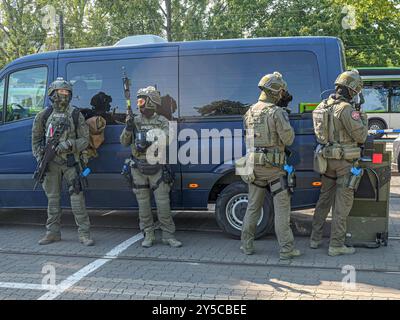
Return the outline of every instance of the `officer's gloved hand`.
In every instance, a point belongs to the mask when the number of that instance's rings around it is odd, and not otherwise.
[[[55,150],[57,154],[66,153],[71,152],[72,150],[73,143],[69,140],[65,140],[67,141],[60,142],[57,146]]]
[[[126,131],[133,132],[135,126],[134,122],[134,118],[128,115],[126,119]]]

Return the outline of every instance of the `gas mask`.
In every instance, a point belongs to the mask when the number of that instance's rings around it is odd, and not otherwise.
[[[279,93],[279,95],[278,102],[276,103],[278,106],[286,109],[287,108],[289,103],[293,100],[293,98],[288,91],[284,90],[280,90]]]
[[[155,110],[155,106],[154,105],[148,97],[139,97],[137,100],[137,105],[139,109],[139,110],[145,117],[149,118],[154,115]]]
[[[60,111],[65,111],[69,105],[70,102],[72,97],[71,98],[71,93],[67,94],[69,95],[61,94],[57,91],[55,91],[51,97],[51,101],[53,102],[53,107],[54,105],[55,110]]]
[[[356,109],[356,110],[360,110],[362,105],[365,101],[362,91],[361,92],[357,94],[353,97],[352,102],[353,102]]]

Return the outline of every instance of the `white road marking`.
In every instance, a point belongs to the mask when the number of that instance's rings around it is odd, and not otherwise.
[[[49,285],[36,284],[26,283],[20,283],[4,282],[0,282],[0,288],[20,289],[33,290],[46,290],[46,291],[55,289],[55,286]]]
[[[112,211],[107,212],[101,215],[101,216],[105,216],[113,213],[117,211],[116,210],[112,210]]]
[[[63,281],[49,292],[45,294],[38,298],[38,300],[52,300],[56,298],[74,285],[88,275],[98,269],[106,263],[116,258],[124,251],[130,246],[143,238],[143,234],[139,233],[123,242],[111,250],[107,253],[101,258],[94,261],[88,265],[84,267]]]

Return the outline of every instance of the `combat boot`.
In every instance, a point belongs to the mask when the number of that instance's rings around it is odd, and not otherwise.
[[[292,258],[300,256],[301,254],[300,250],[296,249],[292,249],[294,250],[288,252],[284,252],[280,253],[280,258],[281,260],[285,260],[292,259]]]
[[[351,247],[344,246],[340,247],[332,247],[330,246],[328,251],[328,255],[330,256],[334,256],[350,254],[354,254],[355,252],[355,248]]]
[[[154,231],[147,231],[149,232],[145,232],[145,235],[144,240],[141,245],[143,246],[141,247],[145,247],[147,248],[153,246],[153,245],[155,241],[155,235]]]
[[[241,249],[243,253],[247,255],[251,255],[254,254],[255,251],[254,246],[250,247],[246,247],[243,245],[241,246],[240,247],[240,251]]]
[[[84,236],[79,236],[79,239],[80,243],[81,243],[86,246],[93,246],[94,244],[94,240],[89,237],[91,236],[86,236],[82,235]]]
[[[310,240],[310,248],[313,249],[318,249],[319,247],[323,242],[322,240],[317,241],[313,240]]]
[[[162,240],[163,244],[169,245],[169,246],[177,248],[177,247],[181,247],[182,245],[182,243],[181,242],[174,238],[163,238]]]
[[[51,243],[56,242],[61,240],[61,236],[59,235],[52,234],[50,233],[46,233],[46,234],[43,238],[39,240],[38,244],[41,245],[46,245]]]

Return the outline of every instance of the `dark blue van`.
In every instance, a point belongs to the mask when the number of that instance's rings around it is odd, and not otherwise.
[[[80,108],[90,108],[91,98],[101,91],[112,97],[113,116],[122,118],[125,111],[125,103],[121,80],[123,66],[132,82],[132,92],[149,85],[156,85],[161,94],[171,96],[177,103],[177,108],[173,115],[179,137],[176,150],[187,150],[185,145],[190,143],[199,145],[198,154],[190,154],[191,159],[223,149],[222,138],[221,145],[213,145],[199,138],[201,130],[242,130],[242,112],[259,97],[258,81],[263,75],[277,71],[282,73],[294,98],[291,104],[291,122],[296,132],[296,139],[292,147],[293,155],[290,160],[297,170],[297,188],[292,200],[292,208],[305,208],[315,206],[320,188],[313,183],[320,178],[312,171],[312,152],[315,142],[310,114],[298,114],[299,105],[319,101],[323,92],[332,88],[335,79],[345,68],[342,41],[333,37],[297,37],[293,38],[271,38],[143,44],[58,51],[32,55],[20,58],[7,65],[0,73],[0,208],[43,208],[48,205],[43,190],[33,191],[32,177],[36,164],[31,152],[31,127],[35,114],[48,105],[47,86],[58,77],[63,77],[73,83],[74,88],[72,104]],[[219,161],[201,165],[194,161],[172,165],[176,178],[171,196],[173,208],[206,210],[209,204],[215,204],[216,218],[222,229],[232,235],[239,235],[247,203],[247,187],[235,173],[233,163],[236,156],[232,155],[231,161]],[[129,154],[129,149],[121,146],[118,139],[124,125],[112,123],[108,125],[105,132],[105,143],[99,148],[99,156],[90,163],[92,171],[86,193],[86,203],[89,208],[102,208],[123,209],[136,207],[135,198],[120,173],[124,160]],[[273,210],[271,198],[267,196],[258,228],[259,236],[271,230],[273,223]],[[186,134],[185,128],[199,133],[197,138]],[[69,206],[68,197],[65,193],[62,202],[63,206]],[[240,149],[244,152],[241,133],[239,133]]]

